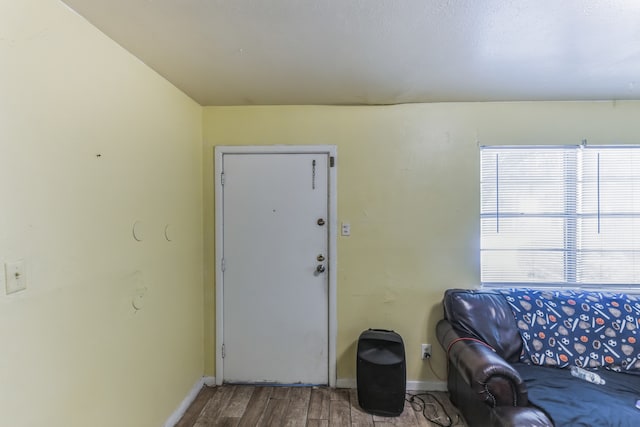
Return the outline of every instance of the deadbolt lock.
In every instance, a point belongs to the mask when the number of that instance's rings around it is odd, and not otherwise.
[[[322,218],[321,218],[317,220],[317,224],[320,226],[326,225],[325,224],[325,220]]]
[[[317,256],[317,261],[319,262],[323,262],[325,259],[325,257],[321,254]]]

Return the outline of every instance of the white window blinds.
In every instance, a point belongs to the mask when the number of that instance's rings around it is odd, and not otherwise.
[[[607,285],[626,286],[640,283],[640,146],[490,146],[481,148],[481,279],[484,286],[523,285],[598,286]]]

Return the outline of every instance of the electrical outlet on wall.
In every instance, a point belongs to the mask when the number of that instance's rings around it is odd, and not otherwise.
[[[423,359],[427,359],[431,358],[432,352],[432,348],[431,344],[421,344],[421,358]]]

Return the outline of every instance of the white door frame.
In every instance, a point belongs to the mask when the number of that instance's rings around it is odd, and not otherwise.
[[[223,311],[223,297],[224,281],[221,267],[222,263],[223,243],[223,210],[222,183],[222,167],[223,155],[228,154],[326,154],[334,159],[333,167],[329,167],[328,174],[328,190],[329,194],[328,207],[328,314],[328,382],[330,387],[336,387],[336,372],[337,306],[336,287],[337,279],[337,147],[332,145],[274,145],[270,146],[215,146],[215,185],[214,189],[215,201],[215,232],[216,262],[215,266],[216,308],[216,338],[215,342],[216,366],[216,385],[222,385],[224,377],[224,367],[222,353],[222,340],[224,336]]]

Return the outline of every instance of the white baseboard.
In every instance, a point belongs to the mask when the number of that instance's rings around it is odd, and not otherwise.
[[[409,391],[447,391],[447,386],[446,382],[442,381],[406,381],[406,389]],[[357,383],[356,379],[344,378],[338,378],[336,382],[336,388],[357,388]]]
[[[204,385],[211,386],[215,386],[215,377],[202,377],[196,382],[187,395],[183,400],[179,406],[174,412],[167,420],[164,425],[164,427],[174,427],[177,423],[182,417],[193,402]]]
[[[356,379],[352,379],[338,378],[336,381],[336,388],[357,388],[357,384]]]
[[[447,391],[447,382],[436,380],[438,381],[407,381],[407,390],[412,391]]]

